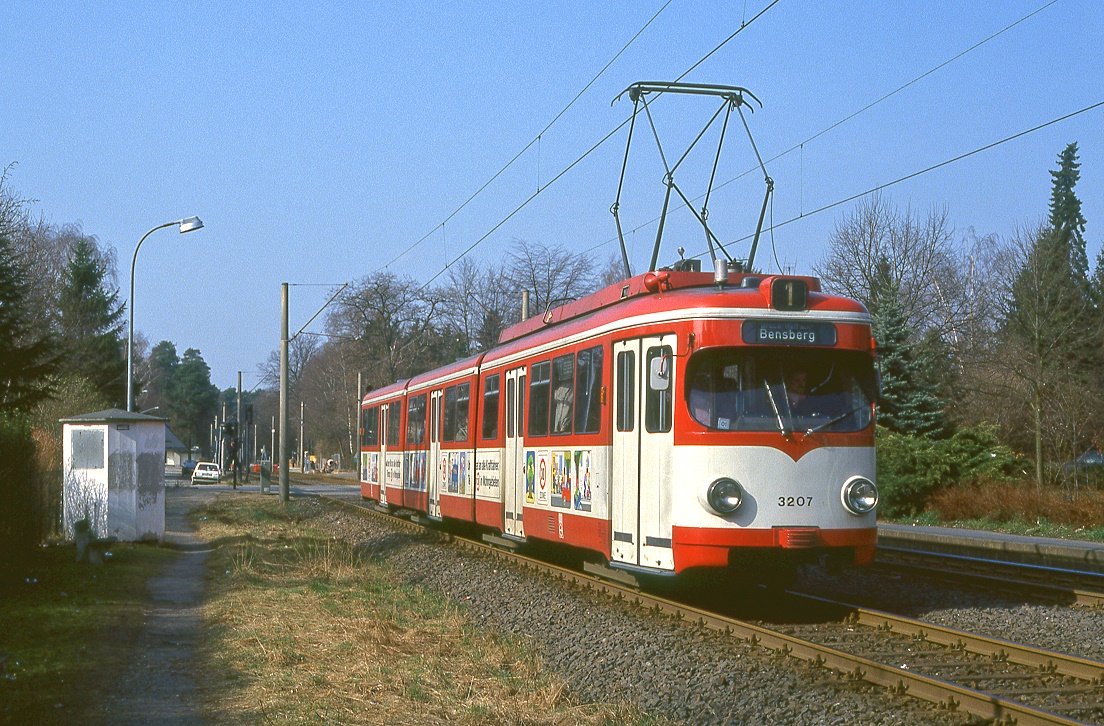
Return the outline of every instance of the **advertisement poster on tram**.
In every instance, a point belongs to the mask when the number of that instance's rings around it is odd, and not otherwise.
[[[475,464],[475,493],[478,498],[501,501],[501,487],[500,458],[499,453],[496,451],[487,453],[480,453]]]
[[[536,453],[532,451],[525,452],[525,502],[533,505],[536,501]]]
[[[550,490],[551,486],[550,475],[550,453],[546,451],[537,452],[536,493],[536,503],[540,506],[548,506],[550,502]]]
[[[551,503],[553,507],[562,508],[570,508],[572,503],[572,472],[574,463],[571,451],[554,451],[552,455]]]
[[[575,475],[574,484],[574,510],[588,512],[592,511],[592,489],[591,452],[587,450],[579,450],[574,452]]]

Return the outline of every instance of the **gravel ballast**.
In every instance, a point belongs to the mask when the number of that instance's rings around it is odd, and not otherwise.
[[[417,535],[400,534],[385,524],[331,508],[313,521],[333,536],[357,546],[363,554],[386,563],[410,583],[438,592],[468,609],[474,624],[524,641],[541,655],[546,667],[565,678],[571,697],[580,702],[632,702],[653,715],[692,724],[960,724],[974,722],[968,715],[939,709],[934,705],[844,677],[726,636],[698,629],[588,591],[579,590],[496,559],[475,555]]]

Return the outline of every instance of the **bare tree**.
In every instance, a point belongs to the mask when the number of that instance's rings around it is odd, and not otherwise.
[[[603,288],[624,281],[625,277],[623,262],[617,253],[611,253],[607,259],[605,265],[598,270],[596,281],[598,289]]]
[[[359,403],[356,390],[357,372],[355,365],[356,358],[354,346],[346,341],[330,341],[325,343],[305,368],[300,388],[302,398],[305,402],[305,414],[317,453],[328,455],[345,449],[351,455],[355,455]]]
[[[293,393],[298,391],[299,384],[309,363],[319,350],[321,344],[317,336],[309,333],[302,333],[289,340],[288,351],[288,369],[289,391]],[[280,381],[280,370],[279,351],[272,351],[265,362],[258,366],[258,372],[263,383],[273,386],[278,386]]]
[[[465,258],[461,264],[449,270],[448,281],[438,290],[438,297],[447,303],[439,307],[440,327],[462,341],[463,352],[472,353],[490,348],[496,343],[503,328],[519,319],[520,305],[520,295],[514,287],[504,267],[496,266],[481,268]]]
[[[34,200],[23,198],[9,186],[8,179],[16,164],[12,162],[6,166],[0,174],[0,235],[14,241],[21,230],[29,226],[29,209]]]
[[[1001,358],[1006,352],[1001,327],[1009,309],[1010,281],[1015,278],[1020,260],[1010,245],[995,235],[978,236],[972,232],[964,242],[966,248],[958,315],[952,323],[948,340],[957,374],[953,383],[950,409],[955,419],[968,425],[994,422],[1007,431],[1022,415],[1022,411],[1012,412],[1010,402],[1022,400],[1022,390],[1010,385],[1008,379],[999,371]]]
[[[458,339],[464,352],[472,352],[475,348],[484,314],[480,298],[481,288],[485,281],[485,275],[474,262],[464,257],[458,264],[449,268],[446,281],[438,292],[441,297],[449,302],[439,308],[440,327],[447,329]]]
[[[598,284],[592,260],[585,253],[570,253],[561,246],[550,247],[542,243],[531,243],[515,239],[507,255],[506,276],[516,290],[529,290],[531,310],[542,311],[593,292]]]
[[[354,340],[363,358],[368,385],[381,386],[416,372],[426,353],[437,340],[434,328],[434,315],[441,305],[441,299],[432,291],[425,290],[414,281],[400,279],[392,273],[383,272],[371,275],[349,286],[338,299],[338,304],[327,318],[327,332],[336,338]]]
[[[889,202],[880,196],[872,196],[836,225],[826,257],[813,268],[828,288],[862,301],[869,307],[876,305],[874,297],[884,282],[879,275],[887,272],[912,330],[920,334],[935,330],[942,336],[950,334],[955,322],[960,316],[962,282],[960,258],[953,244],[953,233],[946,210],[933,210],[923,219],[907,209],[902,213],[892,208]]]

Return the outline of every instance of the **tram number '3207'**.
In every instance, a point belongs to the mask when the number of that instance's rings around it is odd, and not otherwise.
[[[780,496],[778,499],[778,506],[783,507],[811,507],[813,502],[813,497],[809,496]]]

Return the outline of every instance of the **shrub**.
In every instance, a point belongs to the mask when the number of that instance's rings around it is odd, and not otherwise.
[[[1001,480],[1021,473],[1025,465],[1021,458],[1011,449],[999,441],[995,426],[983,425],[960,429],[950,439],[938,442],[951,469],[949,476],[954,481],[961,482],[979,479],[990,479]]]
[[[0,569],[7,568],[9,574],[18,569],[39,542],[39,537],[34,516],[36,480],[34,462],[35,449],[29,426],[21,416],[0,416],[0,500],[3,504],[0,508],[0,551],[4,551],[4,557],[0,558]]]
[[[1104,494],[1090,490],[1074,495],[1065,490],[1050,487],[1039,490],[1033,481],[1025,480],[1018,482],[1006,482],[979,481],[943,490],[934,495],[929,503],[943,521],[984,520],[1002,522],[1053,523],[1083,529],[1099,528],[1104,521]]]
[[[951,438],[938,440],[896,433],[880,427],[877,433],[878,482],[881,495],[880,512],[891,517],[915,515],[926,508],[931,497],[950,486],[982,479],[1000,481],[1012,476],[1022,468],[1022,464],[1014,452],[999,442],[994,429],[986,425],[958,430]]]
[[[937,442],[927,438],[897,433],[879,427],[877,434],[877,466],[880,495],[879,512],[890,517],[911,515],[923,510],[927,500],[946,479],[950,468],[942,456]]]

